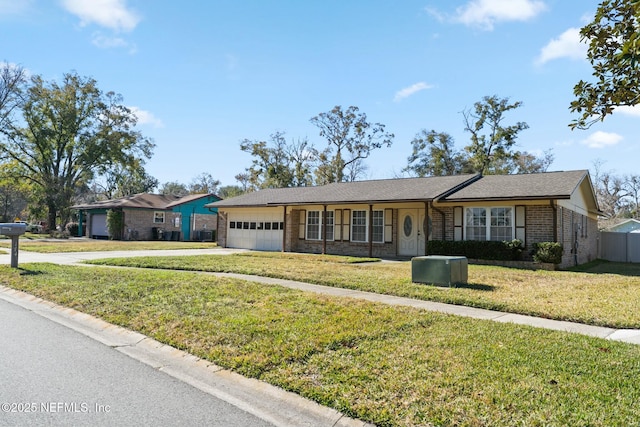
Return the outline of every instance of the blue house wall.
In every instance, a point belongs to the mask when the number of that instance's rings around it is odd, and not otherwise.
[[[220,200],[221,199],[213,195],[209,195],[192,201],[181,204],[172,208],[172,212],[180,213],[182,218],[181,233],[185,241],[191,240],[191,233],[193,232],[192,221],[194,219],[194,215],[208,215],[217,214],[217,208],[205,208],[204,205]]]

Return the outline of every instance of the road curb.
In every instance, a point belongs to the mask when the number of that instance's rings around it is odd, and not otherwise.
[[[109,323],[88,314],[50,302],[27,293],[0,285],[0,299],[14,304],[102,343],[140,362],[159,370],[204,392],[229,403],[259,418],[281,427],[325,426],[330,427],[373,427],[373,425],[348,417],[337,411],[304,398],[296,394],[255,379],[247,378],[183,351],[155,340],[137,332]]]

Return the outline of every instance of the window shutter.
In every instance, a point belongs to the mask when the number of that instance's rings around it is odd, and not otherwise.
[[[336,209],[334,213],[334,241],[340,241],[342,237],[342,223],[343,225],[342,216],[342,209]]]
[[[521,241],[525,247],[526,245],[526,206],[519,205],[515,207],[515,238]]]
[[[393,209],[385,209],[384,218],[385,223],[384,224],[384,239],[387,244],[393,241]]]
[[[463,219],[464,217],[463,212],[463,208],[459,206],[453,208],[454,218],[454,240],[459,241],[463,240]]]
[[[300,210],[299,213],[300,213],[299,218],[299,239],[303,240],[305,239],[306,225],[306,210]]]
[[[342,232],[342,236],[341,236],[343,241],[349,241],[350,239],[350,230],[351,214],[351,210],[349,209],[344,209],[343,211]]]

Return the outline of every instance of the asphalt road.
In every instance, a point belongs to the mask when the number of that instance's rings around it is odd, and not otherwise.
[[[74,425],[79,426],[140,426],[145,425],[170,426],[273,426],[232,405],[123,354],[110,347],[26,309],[0,299],[0,426]]]

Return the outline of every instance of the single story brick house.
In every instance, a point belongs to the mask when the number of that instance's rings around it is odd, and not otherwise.
[[[211,203],[207,207],[218,208],[218,245],[226,247],[293,252],[337,254],[396,258],[426,255],[428,240],[507,240],[520,239],[528,249],[535,242],[560,242],[564,248],[562,267],[587,262],[597,257],[598,216],[600,212],[588,170],[533,174],[484,176],[475,174],[435,177],[390,179],[331,184],[314,187],[267,189]]]
[[[79,230],[83,230],[83,222],[86,222],[86,233],[89,238],[109,238],[109,233],[107,229],[107,211],[112,210],[123,212],[123,223],[122,238],[126,240],[155,240],[159,239],[170,240],[212,240],[217,226],[217,208],[209,208],[204,205],[221,200],[218,196],[211,194],[201,194],[189,195],[182,197],[143,193],[121,198],[71,206],[79,212]]]

